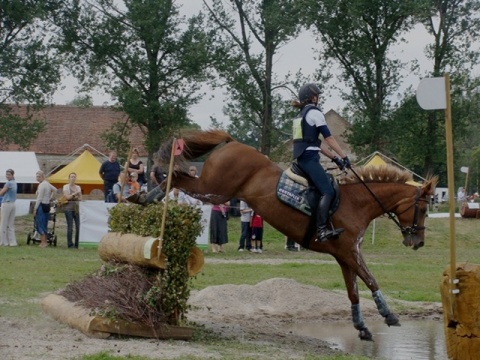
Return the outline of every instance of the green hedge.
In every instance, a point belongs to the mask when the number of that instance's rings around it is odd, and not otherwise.
[[[191,279],[188,274],[187,263],[192,248],[196,246],[196,238],[201,234],[203,227],[201,223],[201,209],[185,205],[180,205],[169,201],[162,244],[162,253],[167,257],[167,268],[161,272],[161,283],[162,289],[158,289],[161,294],[161,303],[163,311],[167,314],[171,314],[170,323],[177,324],[183,319],[187,311],[187,303],[190,293],[189,285]],[[163,202],[146,206],[131,204],[119,204],[110,210],[109,226],[112,232],[126,233],[156,237],[160,236],[161,223],[164,206]]]

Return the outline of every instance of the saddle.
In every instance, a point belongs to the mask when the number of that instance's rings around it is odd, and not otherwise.
[[[320,195],[320,194],[316,187],[313,185],[308,175],[302,171],[300,167],[296,163],[292,163],[290,167],[283,172],[277,184],[277,196],[280,201],[293,208],[309,216],[315,215]],[[335,193],[335,196],[330,208],[329,213],[330,217],[337,210],[340,202],[340,195],[338,182],[335,179],[331,174],[327,174],[329,177]]]

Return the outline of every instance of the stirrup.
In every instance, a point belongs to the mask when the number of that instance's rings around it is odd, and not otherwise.
[[[329,229],[325,227],[322,228],[317,231],[317,238],[314,240],[317,242],[324,242],[330,239],[331,238],[337,239],[339,234],[345,230],[342,228],[337,228]]]

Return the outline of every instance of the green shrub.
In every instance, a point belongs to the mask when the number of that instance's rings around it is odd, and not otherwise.
[[[201,210],[187,205],[173,203],[169,203],[165,224],[161,251],[167,259],[167,268],[161,272],[161,283],[162,289],[157,291],[161,294],[161,302],[163,313],[170,314],[169,323],[178,324],[187,311],[187,303],[190,292],[190,279],[187,268],[187,262],[192,250],[196,245],[196,238],[202,233],[201,216]],[[110,210],[109,226],[112,232],[129,233],[144,236],[160,237],[160,233],[164,203],[146,206],[119,204]]]

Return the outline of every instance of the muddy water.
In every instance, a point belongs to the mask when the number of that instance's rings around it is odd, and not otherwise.
[[[447,360],[444,334],[443,321],[423,320],[407,321],[403,320],[400,327],[389,327],[382,322],[369,322],[368,326],[374,337],[374,342],[361,341],[358,337],[358,332],[353,327],[351,323],[330,323],[326,324],[318,323],[302,323],[289,326],[286,330],[298,335],[315,337],[331,343],[333,348],[352,354],[375,358],[393,360]]]

